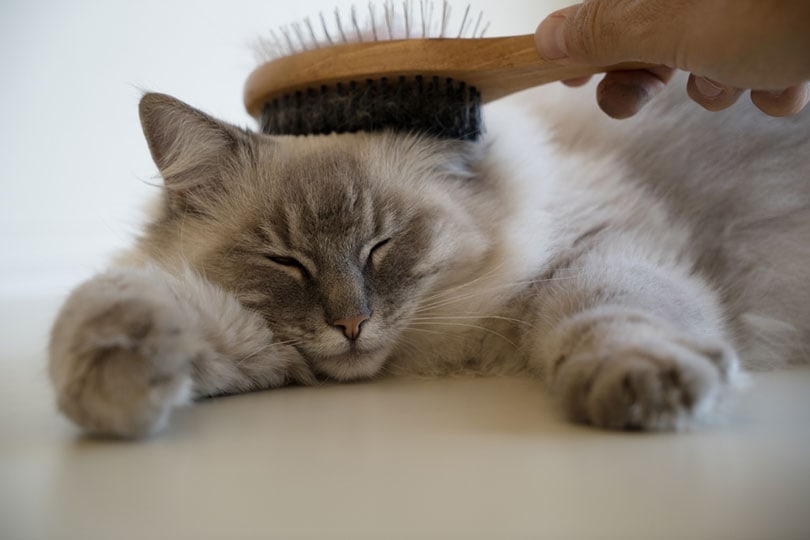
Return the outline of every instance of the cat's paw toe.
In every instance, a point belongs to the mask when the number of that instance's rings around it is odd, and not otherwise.
[[[561,374],[564,405],[574,419],[600,427],[617,429],[669,430],[682,428],[691,421],[711,411],[716,402],[726,390],[737,364],[736,358],[731,350],[722,346],[707,346],[680,340],[674,340],[654,344],[630,346],[606,352],[585,354],[572,358]]]
[[[189,328],[182,314],[166,297],[160,298],[148,294],[111,296],[107,302],[88,302],[94,298],[81,298],[87,291],[79,290],[78,302],[69,302],[55,326],[51,346],[50,372],[57,391],[58,405],[63,412],[86,430],[95,433],[128,437],[141,437],[157,431],[165,424],[172,408],[190,399],[192,359],[200,352],[200,341]]]

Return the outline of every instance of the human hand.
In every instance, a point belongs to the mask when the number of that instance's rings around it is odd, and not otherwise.
[[[633,115],[662,90],[677,68],[691,72],[687,86],[689,97],[710,111],[722,110],[734,104],[745,89],[751,89],[751,100],[765,113],[774,116],[786,116],[800,111],[810,100],[810,3],[803,0],[586,0],[581,3],[553,12],[537,27],[536,38],[538,51],[543,58],[560,64],[607,65],[631,61],[643,62],[660,66],[642,70],[618,71],[606,74],[597,88],[597,102],[606,113],[615,118],[625,118]],[[583,85],[589,78],[564,81],[571,86]]]

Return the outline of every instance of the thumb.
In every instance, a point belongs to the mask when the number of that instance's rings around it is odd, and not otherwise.
[[[644,35],[655,35],[656,45],[660,47],[662,41],[666,41],[667,36],[657,32],[649,32],[649,25],[656,22],[642,2],[627,2],[612,0],[591,0],[562,9],[552,13],[540,23],[535,34],[536,47],[541,57],[547,60],[565,64],[607,65],[628,61],[650,61],[650,49],[643,39]],[[645,28],[646,32],[639,32],[639,28]]]

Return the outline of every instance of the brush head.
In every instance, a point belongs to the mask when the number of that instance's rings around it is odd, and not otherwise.
[[[297,135],[364,132],[387,130],[422,133],[436,137],[469,141],[477,140],[482,132],[480,95],[476,88],[450,78],[416,76],[412,77],[401,76],[395,79],[384,78],[348,82],[296,91],[270,100],[262,106],[259,121],[263,133],[278,135]]]
[[[468,4],[459,22],[451,21],[451,9],[447,0],[442,0],[437,6],[433,0],[386,0],[377,8],[370,2],[365,18],[353,6],[348,17],[335,10],[332,23],[322,12],[315,22],[309,19],[270,32],[270,39],[260,39],[257,48],[263,64],[251,76],[246,86],[246,104],[250,113],[259,120],[262,131],[269,134],[298,135],[390,130],[422,133],[441,138],[475,140],[482,133],[480,92],[473,86],[443,69],[431,70],[431,64],[423,60],[424,54],[413,54],[413,48],[423,43],[451,38],[481,38],[489,26],[482,21],[483,14],[474,17]],[[441,49],[433,48],[432,58],[442,58]],[[414,66],[408,66],[406,61],[416,61]]]

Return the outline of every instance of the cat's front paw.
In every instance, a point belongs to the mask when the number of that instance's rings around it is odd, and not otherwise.
[[[71,295],[59,315],[53,329],[50,347],[50,374],[56,390],[59,408],[84,429],[92,433],[130,437],[140,437],[154,432],[164,426],[172,407],[190,401],[192,360],[200,351],[201,342],[188,326],[186,319],[174,302],[170,291],[158,283],[151,282],[147,273],[123,272],[106,273],[82,285]]]
[[[722,343],[692,338],[645,321],[624,328],[611,324],[603,328],[592,327],[586,344],[558,357],[554,366],[554,388],[566,413],[575,420],[599,427],[615,429],[669,430],[682,428],[695,419],[709,414],[728,390],[737,371],[738,361],[731,348]],[[627,332],[627,338],[615,334],[599,339],[600,332]]]

